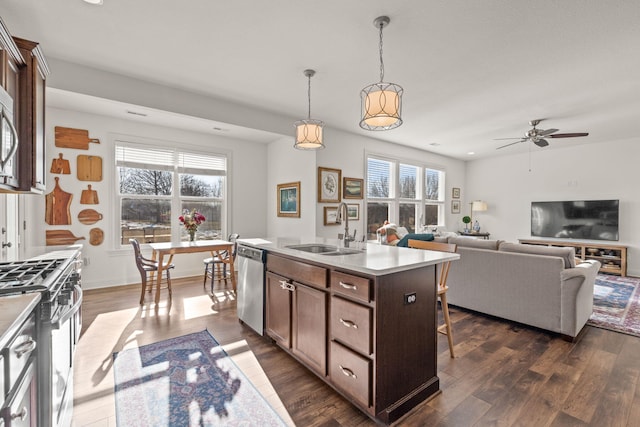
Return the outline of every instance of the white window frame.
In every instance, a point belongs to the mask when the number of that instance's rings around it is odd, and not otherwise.
[[[400,204],[417,204],[416,219],[416,232],[421,232],[425,226],[435,224],[424,224],[425,210],[425,205],[434,205],[438,207],[438,216],[439,222],[438,226],[442,226],[446,225],[446,171],[444,167],[426,163],[417,162],[409,160],[370,153],[365,154],[365,190],[364,210],[365,228],[368,228],[369,221],[368,214],[368,204],[377,202],[389,204],[389,221],[399,225],[400,213]],[[389,185],[389,197],[383,198],[369,198],[369,160],[374,159],[391,163],[391,173]],[[400,198],[400,165],[415,166],[418,170],[416,184],[416,199]],[[426,198],[426,193],[425,189],[426,183],[426,170],[433,170],[437,171],[441,174],[439,182],[439,200],[431,200]]]
[[[122,199],[138,198],[147,199],[149,195],[120,194],[118,166],[125,166],[169,171],[173,174],[172,185],[172,194],[168,196],[153,196],[165,199],[171,200],[171,242],[181,242],[183,234],[183,227],[177,219],[182,213],[182,202],[187,201],[210,202],[221,202],[221,238],[225,239],[230,227],[228,220],[228,209],[230,205],[230,199],[228,190],[230,186],[229,178],[230,174],[230,157],[229,153],[213,152],[206,152],[191,146],[183,146],[177,147],[175,143],[171,145],[163,144],[164,141],[150,140],[138,141],[134,138],[115,138],[112,152],[114,157],[114,189],[113,193],[115,226],[114,230],[119,235],[114,240],[118,249],[126,248],[128,243],[122,243],[121,220],[121,209]],[[225,175],[222,191],[222,197],[197,197],[180,195],[180,183],[179,178],[181,173],[187,173],[199,175]],[[141,162],[123,162],[118,160],[117,151],[119,147],[130,148],[171,153],[171,165],[146,164]],[[181,164],[185,157],[192,157],[192,159],[217,157],[223,160],[225,171],[209,169],[204,164],[202,168],[194,167],[187,167]]]

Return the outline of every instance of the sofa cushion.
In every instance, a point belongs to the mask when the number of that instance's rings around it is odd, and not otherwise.
[[[459,247],[468,247],[480,249],[497,250],[500,242],[500,240],[490,240],[478,239],[474,237],[464,237],[460,236],[458,237],[451,237],[448,239],[448,243],[455,244]]]
[[[502,242],[499,246],[499,251],[539,255],[552,256],[563,258],[565,268],[573,268],[576,266],[575,257],[575,248],[571,247],[551,247],[547,246]]]

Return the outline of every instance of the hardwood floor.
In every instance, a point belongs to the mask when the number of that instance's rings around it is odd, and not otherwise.
[[[640,426],[640,338],[589,327],[579,344],[572,344],[545,332],[450,307],[453,326],[456,358],[450,360],[446,336],[438,335],[438,369],[442,393],[415,409],[396,424],[404,426]],[[74,426],[116,426],[113,388],[112,354],[123,349],[142,345],[208,328],[247,376],[290,425],[331,427],[338,426],[374,426],[373,422],[319,379],[266,339],[238,322],[233,293],[223,287],[216,288],[213,298],[203,290],[201,277],[174,280],[172,302],[168,305],[166,291],[162,295],[161,306],[156,314],[149,296],[144,306],[139,306],[139,286],[86,291],[83,309],[83,334],[76,353],[74,401]]]

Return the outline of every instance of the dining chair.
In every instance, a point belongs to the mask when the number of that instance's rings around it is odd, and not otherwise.
[[[147,286],[148,272],[157,272],[159,263],[158,262],[144,257],[141,252],[139,242],[135,239],[129,239],[129,242],[133,245],[136,264],[141,276],[141,285],[142,285],[140,301],[140,305],[144,305],[144,299]],[[170,298],[172,293],[171,287],[170,270],[176,267],[172,264],[168,263],[163,263],[163,269],[166,273],[166,281]],[[153,279],[149,288],[149,293],[151,293],[153,289]]]
[[[237,248],[237,239],[240,237],[238,233],[229,234],[227,241],[228,241],[234,244],[230,255],[227,250],[218,252],[217,255],[207,258],[203,260],[204,266],[204,270],[203,287],[206,287],[207,280],[211,279],[211,292],[213,292],[214,282],[216,278],[226,281],[228,277],[227,268],[228,263],[233,269],[233,264],[235,260]],[[229,256],[232,259],[229,261]]]
[[[449,348],[450,357],[455,358],[454,353],[452,329],[446,294],[448,289],[447,280],[451,261],[446,261],[440,265],[439,273],[437,281],[437,295],[441,302],[442,310],[445,323],[437,328],[437,331],[447,336]],[[408,242],[408,248],[423,249],[444,252],[455,253],[457,248],[456,244],[443,243],[437,242],[416,240],[410,239]]]

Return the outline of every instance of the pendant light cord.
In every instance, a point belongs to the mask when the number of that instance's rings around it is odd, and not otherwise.
[[[311,75],[309,75],[308,78],[308,117],[310,120],[311,116]]]
[[[384,82],[384,72],[383,51],[383,31],[384,23],[380,21],[379,42],[379,46],[380,68],[380,82]]]

